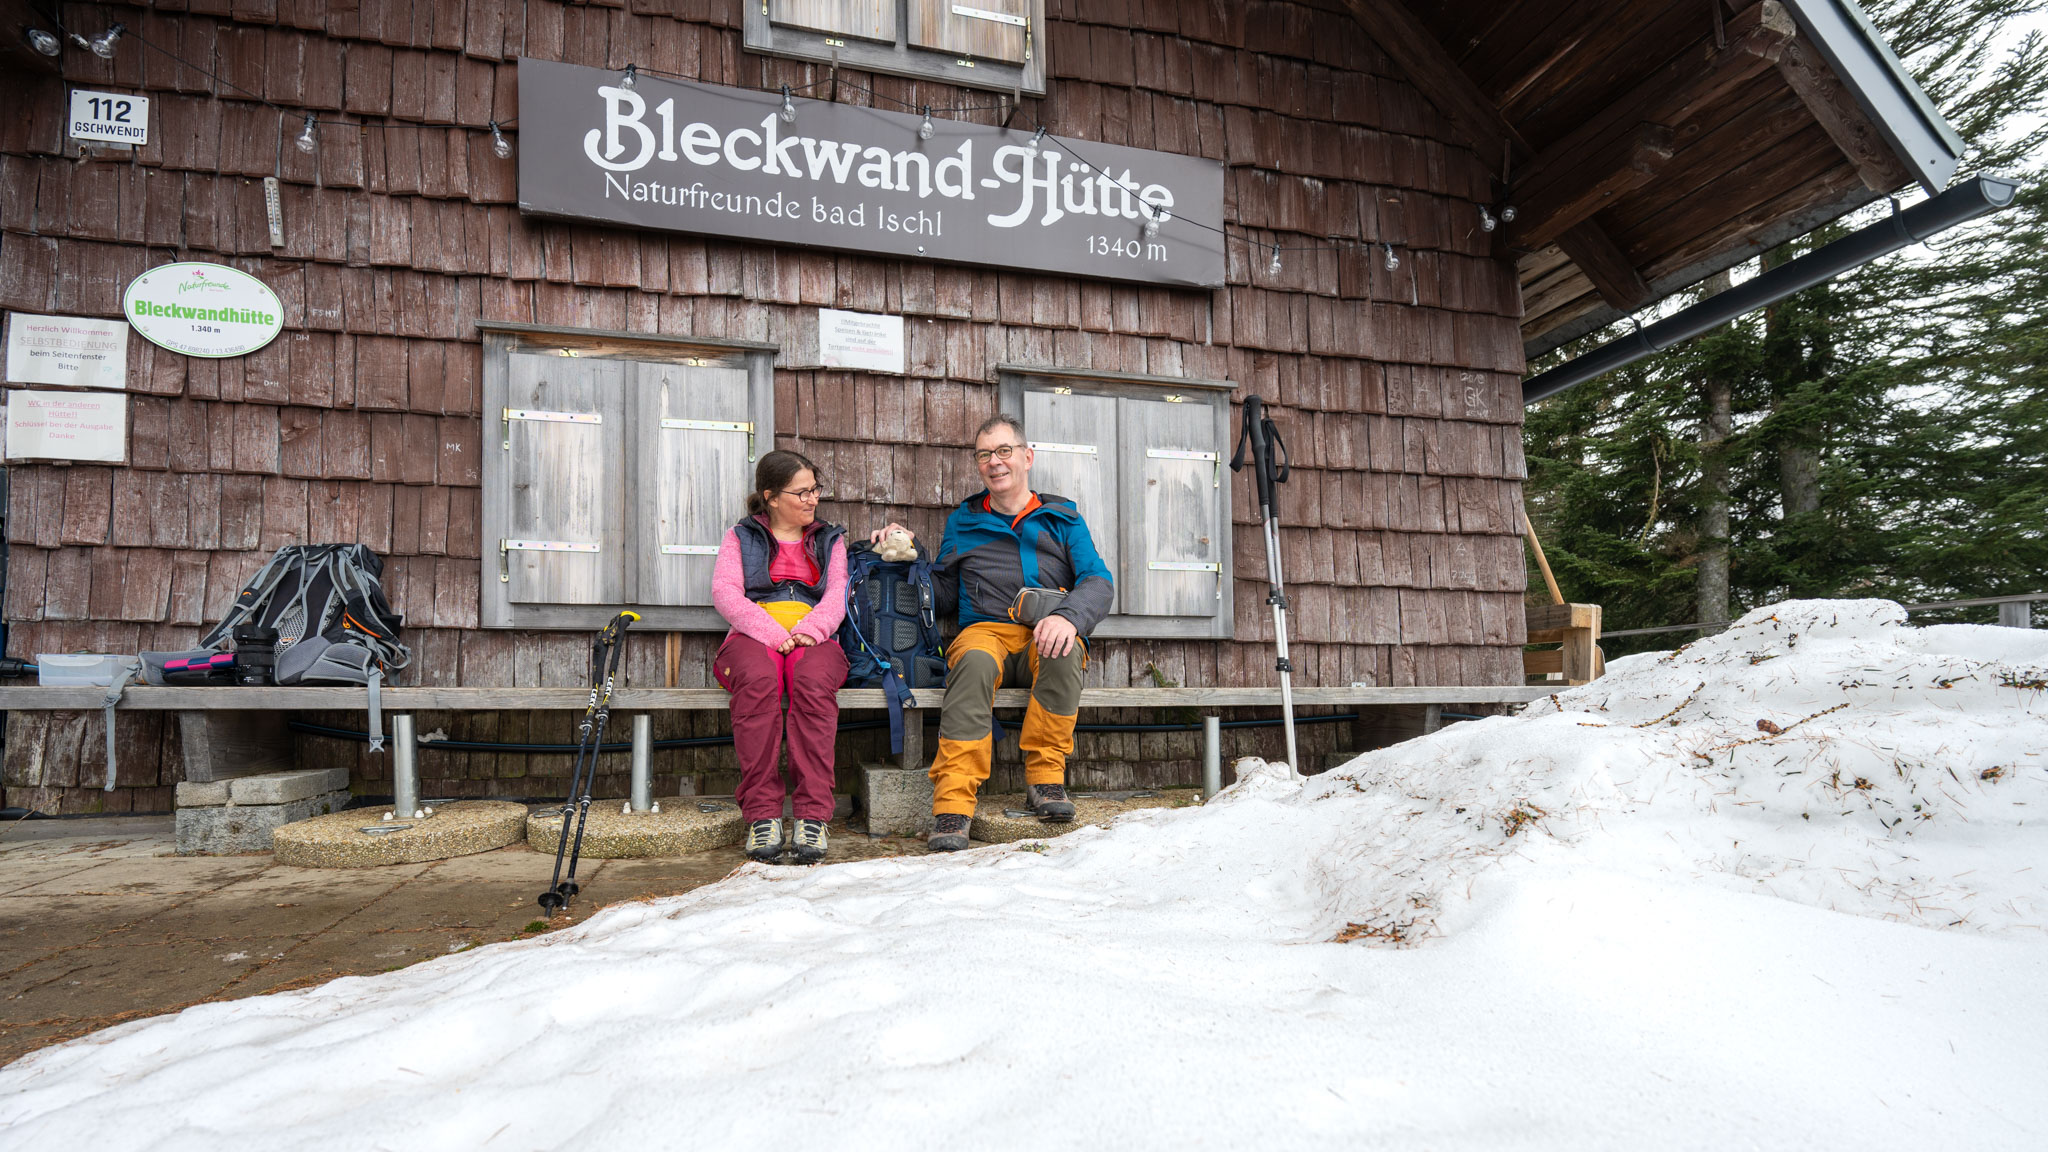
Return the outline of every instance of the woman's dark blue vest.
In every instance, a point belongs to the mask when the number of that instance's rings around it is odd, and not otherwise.
[[[735,524],[734,532],[740,548],[745,594],[753,602],[799,601],[815,608],[822,598],[834,546],[844,535],[844,528],[816,520],[806,528],[804,543],[819,575],[816,583],[808,584],[794,580],[774,581],[768,574],[778,546],[764,517],[749,516]]]

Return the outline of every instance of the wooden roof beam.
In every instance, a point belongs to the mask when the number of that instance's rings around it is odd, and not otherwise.
[[[1616,194],[1643,185],[1678,144],[1677,128],[1707,107],[1772,67],[1798,30],[1791,16],[1777,0],[1765,0],[1728,20],[1726,49],[1708,40],[1669,61],[1597,115],[1542,152],[1515,177],[1513,197],[1519,216],[1511,231],[1512,243],[1524,248],[1542,247],[1604,206]]]
[[[1851,162],[1865,186],[1874,192],[1887,195],[1914,179],[1852,96],[1803,36],[1791,41],[1776,62],[1780,72],[1836,146]]]
[[[1649,287],[1633,264],[1604,231],[1590,221],[1582,221],[1558,234],[1556,244],[1593,285],[1605,302],[1622,312],[1632,312],[1649,300],[1651,293]]]

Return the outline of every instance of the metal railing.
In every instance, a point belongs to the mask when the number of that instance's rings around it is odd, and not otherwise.
[[[2000,606],[2000,626],[2031,628],[2031,614],[2026,606],[2036,601],[2048,601],[2048,591],[2038,593],[1903,605],[1907,613],[1947,609],[1989,606]],[[1608,631],[1602,630],[1601,639],[1616,637],[1696,630],[1720,630],[1729,627],[1733,620]]]

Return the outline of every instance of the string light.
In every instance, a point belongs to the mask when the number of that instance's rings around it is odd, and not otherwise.
[[[794,123],[797,117],[797,112],[789,85],[785,84],[782,88],[783,98],[779,114],[781,120],[785,123]]]
[[[1157,237],[1160,227],[1159,219],[1147,212],[1143,226],[1143,235],[1148,240]]]
[[[936,130],[931,118],[930,105],[925,105],[922,110],[923,119],[917,130],[918,139],[928,141],[934,137]]]
[[[1478,207],[1480,218],[1480,226],[1482,231],[1490,233],[1496,230],[1497,222],[1495,218],[1483,204]]]
[[[1028,158],[1035,161],[1038,156],[1041,142],[1047,133],[1044,125],[1039,125],[1025,149]]]
[[[634,90],[637,85],[637,66],[628,62],[621,79],[620,87],[627,90]]]
[[[493,139],[492,150],[499,159],[509,159],[513,152],[512,144],[503,134],[497,121],[490,121],[490,131]]]
[[[1499,216],[1502,223],[1511,223],[1516,219],[1517,213],[1515,206],[1509,204],[1503,206],[1500,211]]]
[[[1267,268],[1269,275],[1279,275],[1282,270],[1281,247],[1277,242],[1272,245],[1270,261]]]
[[[1392,272],[1399,268],[1400,262],[1390,243],[1383,242],[1381,246],[1384,251],[1383,266],[1386,271]]]
[[[41,29],[29,29],[26,34],[27,41],[35,51],[48,57],[57,57],[61,50],[61,40],[55,35]]]
[[[308,113],[305,117],[302,131],[296,139],[296,147],[301,153],[312,154],[316,148],[316,122],[313,114]]]
[[[116,44],[126,30],[123,23],[115,23],[99,36],[93,39],[90,44],[91,51],[102,59],[113,59],[116,49]]]

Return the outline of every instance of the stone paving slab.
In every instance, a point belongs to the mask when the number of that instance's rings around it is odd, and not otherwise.
[[[736,846],[672,857],[583,861],[578,877],[583,889],[564,914],[546,920],[534,899],[550,880],[555,857],[520,844],[440,861],[343,870],[311,869],[278,864],[273,856],[177,857],[169,817],[30,822],[0,829],[0,887],[0,923],[0,1062],[114,1024],[203,1002],[311,986],[346,975],[373,975],[470,947],[525,937],[580,922],[609,903],[681,894],[721,879],[747,862]],[[828,862],[925,853],[922,838],[873,838],[834,822]]]

